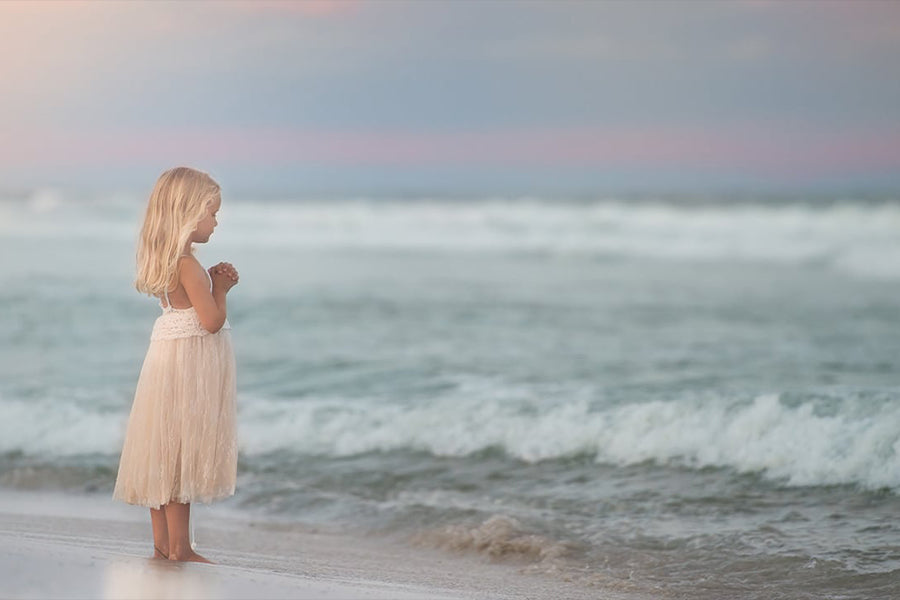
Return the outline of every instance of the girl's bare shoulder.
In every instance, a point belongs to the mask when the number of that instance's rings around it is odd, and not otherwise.
[[[195,263],[200,266],[199,260],[194,255],[190,254],[181,254],[178,259],[178,265],[181,266],[186,263]]]
[[[179,279],[183,283],[185,278],[194,279],[203,278],[205,281],[205,270],[204,268],[196,257],[192,255],[181,255],[178,260],[178,267]]]

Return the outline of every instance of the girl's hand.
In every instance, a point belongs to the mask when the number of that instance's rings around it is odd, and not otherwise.
[[[214,272],[219,273],[224,273],[228,275],[237,282],[238,278],[238,274],[236,270],[231,263],[225,262],[221,262],[216,265],[210,268],[210,274],[212,275]]]
[[[212,280],[214,288],[223,288],[226,292],[239,282],[239,276],[237,270],[229,263],[225,262],[221,262],[212,267],[208,270]]]

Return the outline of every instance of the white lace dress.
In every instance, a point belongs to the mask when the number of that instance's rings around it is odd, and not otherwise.
[[[154,323],[149,347],[140,374],[126,431],[113,497],[127,503],[156,508],[168,503],[208,502],[232,495],[235,489],[237,459],[235,363],[228,322],[215,334],[203,329],[195,308],[177,309],[171,307],[166,293],[166,306],[159,301],[164,313]]]

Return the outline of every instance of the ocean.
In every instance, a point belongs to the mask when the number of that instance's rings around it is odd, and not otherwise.
[[[727,196],[552,198],[231,198],[225,189],[217,232],[196,254],[206,266],[227,259],[241,272],[241,283],[229,294],[229,319],[237,358],[240,454],[237,495],[216,505],[221,511],[283,524],[305,523],[463,552],[552,577],[663,598],[723,599],[894,598],[900,584],[900,198]],[[134,249],[145,200],[144,194],[80,194],[48,189],[0,196],[0,488],[76,494],[111,502],[119,452],[140,366],[159,305],[133,289]]]

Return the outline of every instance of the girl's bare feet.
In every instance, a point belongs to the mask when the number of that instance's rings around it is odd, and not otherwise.
[[[169,557],[166,549],[162,549],[158,546],[154,545],[154,554],[153,558],[164,559],[168,559]]]
[[[169,560],[188,562],[199,562],[203,563],[214,564],[209,560],[193,551],[192,549],[187,551],[178,553],[172,551],[169,555]]]

